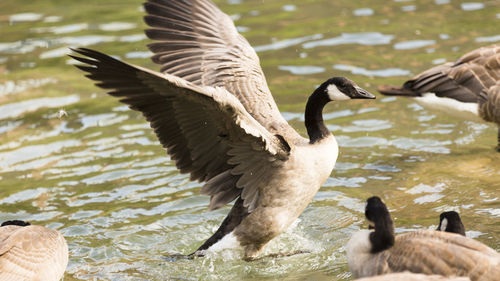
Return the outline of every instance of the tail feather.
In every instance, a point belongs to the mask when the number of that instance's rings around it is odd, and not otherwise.
[[[391,96],[404,96],[413,97],[420,96],[420,94],[409,89],[400,86],[386,85],[379,85],[378,90],[381,94]]]

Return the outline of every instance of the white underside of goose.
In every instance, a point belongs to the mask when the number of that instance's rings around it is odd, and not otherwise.
[[[370,275],[363,271],[364,268],[370,270],[370,267],[366,266],[372,258],[372,254],[370,253],[372,246],[369,237],[371,230],[364,229],[359,231],[355,233],[349,241],[346,246],[346,250],[347,254],[349,267],[354,276],[362,277]]]
[[[478,107],[478,103],[471,103],[461,102],[457,100],[451,98],[443,97],[439,97],[432,93],[425,93],[420,97],[416,97],[414,98],[417,103],[428,109],[435,110],[439,110],[445,112],[451,116],[465,120],[482,123],[486,121],[479,117]]]

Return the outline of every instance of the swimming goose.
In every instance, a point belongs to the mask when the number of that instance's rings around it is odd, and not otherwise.
[[[449,212],[444,212],[440,214],[440,221],[437,230],[460,234],[464,236],[465,236],[465,229],[460,217],[458,213],[454,211],[447,211]]]
[[[479,122],[492,122],[498,125],[498,145],[496,149],[500,152],[500,45],[496,44],[471,51],[463,56],[454,63],[446,63],[427,70],[407,81],[401,86],[391,86],[385,85],[379,87],[379,92],[385,95],[412,97],[416,102],[429,109],[440,110],[458,118]]]
[[[2,223],[0,230],[0,280],[22,280],[45,281],[54,281],[59,280],[63,277],[68,261],[68,247],[64,238],[58,231],[16,220]]]
[[[199,255],[231,232],[244,250],[244,259],[254,259],[266,243],[288,228],[305,208],[332,171],[338,155],[338,144],[323,122],[322,109],[330,100],[369,99],[376,98],[347,78],[334,77],[321,84],[308,99],[305,111],[305,123],[309,139],[302,138],[286,121],[281,115],[268,88],[256,54],[245,39],[238,34],[230,18],[208,0],[165,1],[151,0],[144,5],[148,14],[144,19],[153,28],[146,31],[148,37],[161,41],[148,45],[155,54],[152,60],[162,64],[163,74],[122,62],[99,52],[83,48],[73,50],[85,57],[71,56],[87,65],[76,66],[87,72],[87,77],[96,81],[98,86],[110,90],[109,94],[116,97],[145,116],[163,146],[181,173],[190,173],[191,179],[204,182],[201,193],[210,196],[209,210],[218,209],[236,199],[235,203],[217,231],[191,255]]]
[[[353,235],[347,245],[347,255],[349,267],[355,277],[365,277],[407,271],[415,273],[432,274],[447,276],[467,276],[473,281],[490,281],[497,280],[500,275],[500,254],[483,244],[474,240],[455,233],[427,230],[410,232],[394,236],[393,222],[385,204],[377,197],[372,197],[367,200],[365,212],[366,219],[374,226],[374,231],[368,230],[363,230]]]
[[[419,274],[407,272],[402,273],[393,273],[376,276],[363,278],[359,279],[356,279],[356,281],[470,281],[470,278],[466,277],[447,277],[439,275],[433,275]]]

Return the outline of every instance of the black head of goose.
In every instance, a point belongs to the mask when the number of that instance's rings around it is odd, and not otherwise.
[[[410,232],[394,236],[394,229],[392,220],[385,204],[377,197],[372,197],[368,199],[365,213],[367,220],[373,223],[373,230],[362,230],[354,234],[346,246],[349,268],[356,278],[408,271],[413,273],[434,274],[450,277],[455,276],[463,276],[468,277],[473,281],[490,281],[497,280],[500,273],[500,254],[487,246],[472,239],[453,233],[428,230]]]
[[[439,224],[437,230],[442,231],[448,232],[455,233],[465,236],[465,228],[458,213],[454,211],[448,211],[440,214],[440,219]]]
[[[55,281],[59,280],[63,277],[68,261],[68,246],[62,234],[55,230],[46,228],[42,226],[33,225],[23,221],[15,220],[3,222],[0,228],[0,280],[40,280]]]
[[[146,12],[145,21],[151,28],[145,31],[148,37],[157,41],[148,46],[154,54],[153,61],[163,65],[160,73],[122,62],[99,52],[83,48],[73,50],[85,57],[71,56],[85,65],[76,66],[88,73],[87,77],[96,81],[98,86],[109,90],[108,94],[117,97],[133,109],[141,112],[149,122],[160,142],[182,173],[190,173],[191,179],[205,182],[200,193],[211,196],[209,209],[217,209],[237,199],[217,231],[191,255],[202,255],[204,251],[229,234],[234,235],[244,250],[244,259],[255,258],[265,244],[290,226],[305,208],[332,171],[338,154],[338,144],[323,122],[322,109],[329,101],[361,98],[370,99],[376,98],[348,79],[340,77],[331,78],[319,86],[310,97],[306,105],[305,122],[310,139],[302,138],[282,117],[269,90],[255,51],[237,31],[231,19],[208,0],[163,1],[151,0],[144,4]]]
[[[499,126],[497,151],[500,151],[500,45],[496,44],[474,50],[463,56],[454,63],[447,63],[430,68],[407,81],[401,86],[384,85],[379,87],[379,92],[385,95],[402,96],[414,98],[416,102],[429,109],[444,111],[454,117],[479,122],[493,122]]]

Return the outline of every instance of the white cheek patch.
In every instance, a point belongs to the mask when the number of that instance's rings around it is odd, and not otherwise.
[[[339,90],[336,85],[332,84],[331,83],[328,87],[327,85],[327,90],[326,90],[330,100],[334,101],[349,100],[350,98],[350,97],[346,95]]]
[[[448,222],[447,218],[444,218],[441,223],[440,231],[441,229],[441,231],[445,231],[447,226]]]

